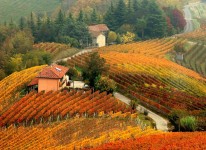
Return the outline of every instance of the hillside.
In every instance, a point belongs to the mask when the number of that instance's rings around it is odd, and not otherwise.
[[[136,45],[145,45],[144,49],[141,49],[141,46],[132,47],[132,50],[130,45],[135,45],[135,43],[131,44],[127,44],[114,46],[104,47],[98,50],[100,54],[106,61],[110,66],[110,76],[118,85],[119,91],[132,98],[137,100],[140,103],[166,116],[171,113],[175,109],[179,109],[187,111],[190,115],[200,116],[199,121],[203,123],[205,127],[204,121],[205,119],[204,113],[206,105],[206,79],[202,77],[197,73],[191,70],[185,68],[177,64],[163,58],[161,58],[163,54],[170,51],[170,49],[166,50],[161,50],[161,44],[158,46],[150,41],[146,41],[144,42],[136,43]],[[89,57],[89,53],[85,55],[79,56],[67,61],[69,65],[73,66],[73,65],[82,67],[85,65],[84,61]],[[158,51],[160,51],[159,56],[155,55],[151,56],[150,54],[158,54]],[[162,43],[167,42],[163,40]]]
[[[39,14],[43,15],[48,14],[46,15],[54,17],[59,13],[57,12],[61,9],[66,12],[67,15],[69,12],[73,12],[76,16],[78,14],[81,9],[85,12],[87,13],[91,13],[94,7],[98,12],[100,14],[104,14],[110,5],[111,3],[111,0],[86,0],[88,1],[82,0],[26,0],[28,1],[20,0],[14,0],[16,1],[10,0],[0,0],[0,23],[4,23],[6,21],[8,24],[11,20],[11,19],[17,23],[19,22],[20,17],[29,17],[31,12],[33,12],[38,15]],[[177,0],[167,0],[165,3],[165,0],[157,0],[161,6],[176,6],[180,9],[188,2],[195,2],[199,0],[181,1],[181,2]],[[119,0],[112,0],[114,4]],[[125,0],[126,2],[129,0]]]
[[[61,4],[59,0],[26,0],[28,1],[22,0],[0,0],[0,23],[4,23],[5,21],[10,22],[11,19],[16,22],[18,22],[21,16],[28,17],[31,12],[39,13],[44,14],[44,13],[48,13],[48,15],[51,15],[55,10],[56,9],[61,6]]]
[[[143,130],[140,126],[138,126],[134,120],[123,119],[101,118],[74,118],[76,119],[71,119],[64,121],[54,123],[46,124],[41,124],[36,126],[30,127],[23,127],[16,128],[12,126],[4,130],[0,130],[0,149],[76,149],[94,147],[98,146],[104,143],[131,138],[141,137],[147,135],[157,134],[162,132],[148,128]]]
[[[63,119],[67,119],[73,117],[77,114],[81,116],[85,116],[90,117],[98,115],[101,111],[107,114],[111,111],[115,113],[120,112],[130,112],[132,111],[130,107],[120,101],[116,99],[111,95],[107,95],[106,92],[100,94],[98,90],[94,93],[91,93],[91,91],[87,91],[86,93],[80,92],[65,92],[67,91],[61,92],[52,92],[42,93],[44,92],[36,94],[32,92],[27,95],[17,102],[15,103],[0,116],[0,126],[7,126],[14,123],[19,125],[24,124],[30,124],[31,122],[40,123],[48,121],[56,121]]]
[[[73,48],[68,45],[64,44],[56,43],[43,42],[45,43],[41,43],[35,44],[33,45],[34,49],[43,50],[44,50],[52,54],[52,60],[54,61],[64,58],[72,56],[77,53],[81,51],[80,50],[76,48]]]
[[[0,95],[0,114],[9,107],[13,105],[14,103],[20,99],[22,95],[20,95],[26,91],[22,91],[32,79],[36,76],[37,76],[38,72],[40,72],[43,67],[46,67],[44,66],[37,66],[35,67],[30,68],[19,72],[16,72],[8,76],[2,80],[0,82],[0,90],[1,88]]]
[[[134,139],[132,139],[120,141],[108,143],[101,146],[93,149],[94,150],[114,149],[122,149],[126,150],[135,149],[148,150],[148,149],[152,150],[173,149],[180,149],[184,150],[195,149],[206,149],[206,137],[204,132],[198,132],[194,133],[168,133],[164,134],[152,135],[141,137]]]

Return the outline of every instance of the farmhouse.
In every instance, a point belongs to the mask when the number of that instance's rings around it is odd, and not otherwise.
[[[28,86],[31,89],[38,89],[38,92],[45,91],[45,92],[52,91],[56,91],[60,90],[65,87],[66,87],[69,80],[69,78],[66,74],[66,73],[69,69],[63,66],[57,65],[56,64],[44,68],[38,75],[38,76],[31,81]]]
[[[106,46],[106,34],[108,33],[109,29],[107,26],[108,25],[103,24],[99,24],[97,25],[92,25],[88,27],[90,33],[92,37],[92,46],[94,46],[101,47]]]

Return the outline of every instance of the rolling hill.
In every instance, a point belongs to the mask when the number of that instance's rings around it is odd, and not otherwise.
[[[204,123],[206,117],[202,115],[205,110],[206,104],[206,79],[202,77],[197,73],[195,72],[163,58],[162,55],[169,51],[173,49],[172,48],[164,50],[161,49],[161,44],[167,41],[162,40],[162,43],[158,46],[156,41],[155,45],[152,41],[146,41],[142,43],[136,43],[131,44],[127,44],[105,47],[97,50],[110,66],[110,76],[118,85],[119,91],[127,95],[133,99],[135,99],[142,104],[147,107],[166,116],[175,109],[179,109],[187,111],[191,115],[199,116],[199,121]],[[70,60],[68,60],[68,64],[72,66],[78,66],[83,67],[85,64],[85,60],[89,57],[89,53],[84,55],[78,56]],[[137,46],[138,44],[144,46],[144,50]],[[158,49],[161,55],[149,55],[152,54],[158,54]]]

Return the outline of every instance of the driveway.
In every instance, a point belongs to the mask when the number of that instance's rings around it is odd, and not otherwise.
[[[168,120],[155,113],[144,107],[138,104],[137,110],[140,112],[144,112],[144,110],[147,110],[148,112],[148,116],[153,119],[156,123],[156,126],[158,130],[167,131],[168,131],[168,126],[167,128]],[[129,104],[131,100],[131,99],[128,98],[121,94],[116,92],[115,94],[114,92],[114,95],[116,98],[129,105]]]

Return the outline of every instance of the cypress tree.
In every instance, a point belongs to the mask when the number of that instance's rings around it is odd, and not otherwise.
[[[124,0],[119,0],[118,5],[117,3],[117,7],[115,11],[116,22],[119,28],[121,26],[125,23],[126,17],[126,9],[127,11],[126,7],[126,3],[125,5]]]
[[[93,24],[97,24],[98,23],[98,19],[97,14],[95,9],[94,8],[91,14],[91,23]]]

